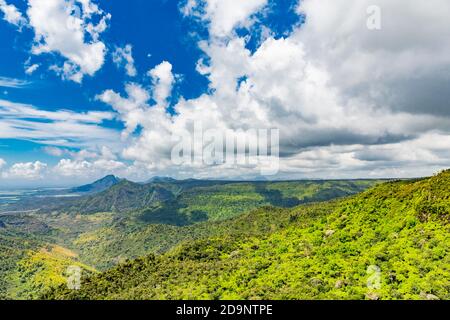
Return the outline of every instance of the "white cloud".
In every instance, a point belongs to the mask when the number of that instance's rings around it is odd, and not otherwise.
[[[34,180],[42,178],[44,173],[47,168],[47,164],[37,161],[35,162],[17,163],[13,164],[8,170],[2,173],[2,178],[13,179],[17,179]]]
[[[25,73],[29,75],[33,74],[39,67],[41,65],[37,64],[32,64],[34,65],[27,66],[25,70]]]
[[[4,20],[20,28],[21,28],[27,24],[26,20],[21,13],[15,6],[11,4],[7,4],[5,0],[0,0],[0,11],[2,11],[4,15]]]
[[[299,10],[307,14],[307,24],[292,37],[298,42],[303,42],[308,61],[322,64],[329,74],[331,85],[336,85],[346,94],[353,96],[357,95],[377,105],[388,104],[391,109],[420,113],[437,113],[447,110],[447,98],[440,96],[449,83],[448,74],[450,67],[450,43],[442,40],[450,37],[450,23],[448,17],[450,13],[450,2],[443,0],[422,1],[411,7],[406,0],[394,1],[382,0],[372,1],[366,0],[360,1],[356,0],[316,1],[307,0],[301,2]],[[367,16],[366,11],[370,5],[377,5],[381,11],[381,30],[373,31],[366,27]],[[420,28],[413,27],[421,24]]]
[[[55,168],[54,170],[56,173],[66,177],[71,176],[80,176],[86,174],[87,171],[91,170],[92,165],[90,162],[86,161],[73,161],[69,159],[62,159]]]
[[[97,99],[112,106],[119,114],[119,115],[126,126],[126,130],[123,135],[126,137],[135,131],[140,123],[143,116],[147,101],[150,99],[149,93],[140,86],[136,84],[131,83],[126,85],[125,90],[128,94],[128,98],[123,98],[118,94],[110,89],[97,96]]]
[[[182,9],[183,15],[196,16],[210,23],[209,28],[210,34],[215,37],[222,37],[229,36],[234,29],[239,26],[248,26],[251,22],[249,19],[252,15],[264,7],[269,2],[266,0],[248,0],[244,1],[240,0],[229,0],[225,1],[217,0],[188,0]]]
[[[172,145],[171,136],[191,132],[193,121],[203,122],[204,128],[234,129],[261,128],[279,128],[281,141],[281,176],[292,178],[331,178],[403,176],[427,175],[447,166],[450,160],[450,113],[448,109],[449,94],[450,42],[442,40],[450,37],[450,3],[445,0],[430,0],[411,7],[406,0],[347,0],[301,1],[298,10],[307,16],[305,25],[295,28],[289,35],[275,38],[269,31],[254,52],[247,49],[248,38],[239,36],[233,31],[238,27],[252,25],[252,16],[264,8],[266,1],[200,1],[188,0],[183,13],[208,23],[211,38],[198,44],[208,58],[198,62],[197,69],[210,80],[210,90],[196,99],[182,99],[174,106],[175,114],[167,114],[166,109],[175,81],[171,63],[165,61],[148,72],[153,85],[148,89],[138,83],[126,83],[124,95],[109,89],[96,97],[112,107],[125,126],[120,143],[122,149],[121,158],[135,162],[129,167],[116,156],[118,148],[101,150],[98,143],[76,153],[62,152],[73,159],[61,160],[54,172],[64,176],[71,174],[83,176],[115,171],[125,176],[157,171],[184,176],[235,178],[258,175],[258,168],[227,169],[220,166],[174,167],[170,160]],[[89,137],[99,137],[99,141],[120,140],[110,131],[97,126],[106,115],[57,112],[43,113],[32,108],[19,109],[9,106],[7,111],[0,110],[0,136],[27,136],[27,131],[33,130],[30,136],[40,136],[49,144],[52,137],[74,137],[85,142]],[[382,30],[370,31],[366,28],[367,7],[374,4],[380,6],[382,14]],[[56,125],[12,119],[22,112],[37,117],[52,117]],[[68,63],[61,73],[79,77],[73,63]],[[422,26],[411,31],[411,25]],[[11,117],[5,120],[1,112]]]
[[[450,135],[450,114],[444,106],[450,95],[448,91],[450,63],[450,44],[442,39],[450,36],[449,3],[444,0],[423,1],[416,7],[408,6],[407,0],[395,1],[329,1],[323,2],[304,0],[298,9],[307,15],[306,25],[294,29],[291,35],[276,39],[269,34],[253,53],[246,49],[247,38],[241,38],[232,32],[235,27],[248,24],[250,16],[262,7],[262,3],[245,4],[245,8],[231,2],[208,1],[204,11],[197,9],[199,2],[189,1],[185,13],[210,21],[211,40],[199,43],[208,58],[198,63],[198,70],[210,80],[210,92],[192,100],[182,100],[174,107],[176,114],[169,117],[157,107],[168,96],[162,93],[157,106],[149,106],[148,95],[156,96],[157,85],[148,93],[139,85],[127,86],[128,98],[111,91],[104,92],[102,100],[118,110],[130,133],[141,127],[140,134],[132,139],[122,155],[150,169],[166,169],[170,167],[169,155],[171,134],[190,131],[193,121],[202,121],[205,128],[209,127],[238,129],[247,128],[280,128],[281,136],[282,171],[292,176],[326,177],[379,176],[385,174],[410,176],[420,172],[430,174],[438,168],[448,166],[450,154],[423,142],[434,138],[447,142]],[[374,32],[366,28],[367,6],[377,4],[382,8],[382,30]],[[215,168],[184,168],[194,174],[230,176],[228,172]],[[417,34],[410,31],[411,22],[422,26]],[[389,160],[379,161],[369,155],[377,153]],[[440,100],[430,94],[430,88],[440,95]],[[253,174],[252,170],[240,170],[238,174]]]
[[[81,4],[83,11],[83,18],[91,18],[93,14],[100,14],[104,13],[99,9],[98,5],[94,3],[90,0],[77,0],[77,2]]]
[[[119,119],[123,121],[126,127],[123,134],[124,143],[125,147],[121,155],[127,159],[138,160],[145,170],[153,170],[157,167],[164,168],[170,160],[168,158],[171,151],[170,135],[172,126],[170,116],[166,111],[165,106],[159,104],[151,106],[148,103],[151,95],[144,88],[136,84],[128,84],[125,89],[127,93],[127,97],[123,97],[119,94],[111,90],[105,91],[98,99],[112,106],[119,114]],[[142,129],[138,137],[134,134],[138,128]]]
[[[65,110],[50,111],[39,109],[32,105],[22,104],[0,99],[0,139],[23,139],[49,145],[57,145],[69,147],[94,147],[98,145],[118,145],[118,133],[114,130],[103,128],[101,125],[103,121],[112,119],[114,115],[108,112],[102,112],[92,111],[81,113]]]
[[[61,157],[66,154],[70,152],[69,150],[62,148],[55,147],[49,146],[45,146],[44,148],[43,146],[43,151],[52,156],[57,157]]]
[[[48,0],[44,1],[36,0],[28,0],[29,6],[27,12],[29,23],[35,33],[35,44],[33,47],[32,52],[37,55],[54,52],[59,54],[66,59],[65,63],[61,66],[51,68],[61,73],[64,79],[69,79],[76,82],[81,82],[83,77],[86,75],[92,76],[103,66],[106,52],[106,47],[104,43],[98,40],[99,36],[106,28],[106,22],[110,17],[98,8],[99,7],[89,0],[68,1],[62,0]],[[93,25],[90,20],[94,14],[102,17],[99,25]],[[87,40],[86,33],[90,33],[92,40]],[[81,9],[76,4],[76,2],[81,5]]]
[[[163,106],[167,104],[167,100],[171,93],[175,80],[175,78],[172,72],[172,66],[168,61],[164,61],[148,72],[148,75],[152,78],[153,90],[153,99],[156,101],[157,105]]]
[[[197,0],[187,0],[180,6],[180,10],[184,16],[191,16],[196,14],[196,9],[198,5],[198,4]]]
[[[92,162],[84,160],[79,160],[63,159],[54,167],[53,172],[57,174],[64,177],[81,177],[79,176],[88,177],[101,176],[106,174],[117,173],[126,168],[126,165],[123,163],[118,161],[105,159],[99,159]]]
[[[27,86],[31,83],[29,82],[24,80],[12,78],[4,77],[0,77],[0,87],[13,88],[22,88]]]
[[[114,116],[111,112],[95,111],[82,112],[78,113],[73,111],[67,110],[48,111],[37,108],[31,105],[18,103],[0,99],[0,115],[4,118],[26,118],[43,119],[55,121],[78,121],[88,123],[100,123],[105,120],[111,120]]]
[[[17,187],[42,185],[51,186],[72,186],[91,182],[110,174],[122,177],[134,178],[141,181],[148,179],[148,175],[142,176],[142,171],[123,162],[103,157],[103,154],[95,154],[92,158],[87,160],[82,158],[70,159],[61,159],[55,166],[50,166],[45,163],[39,161],[14,163],[7,168],[5,160],[0,159],[0,180],[3,185]],[[69,155],[70,151],[66,153],[67,150],[62,149],[64,154]]]
[[[112,55],[114,63],[119,67],[125,67],[126,72],[128,76],[133,77],[137,76],[137,71],[134,64],[134,59],[132,53],[132,46],[128,44],[123,48],[117,47],[115,51],[114,51]]]
[[[447,89],[450,84],[448,73],[450,69],[450,43],[441,40],[450,36],[450,4],[443,0],[425,1],[411,8],[406,1],[318,1],[306,0],[300,2],[299,11],[306,14],[306,24],[284,38],[267,37],[252,55],[245,47],[247,39],[234,36],[226,41],[211,40],[199,44],[209,58],[208,63],[199,63],[199,71],[208,76],[213,94],[207,98],[209,106],[204,105],[205,97],[176,105],[177,120],[219,118],[216,126],[237,127],[276,127],[281,128],[282,170],[298,176],[323,177],[334,175],[349,177],[372,175],[407,176],[430,173],[449,164],[450,156],[447,152],[433,150],[430,143],[417,143],[426,140],[438,139],[448,148],[450,114],[447,109],[450,94]],[[382,29],[376,32],[366,29],[367,7],[376,4],[382,9]],[[392,155],[390,161],[378,162],[373,159],[359,160],[358,148],[369,148],[381,156]],[[193,104],[201,110],[215,111],[216,116],[192,114]],[[423,26],[416,32],[411,31],[411,24]]]

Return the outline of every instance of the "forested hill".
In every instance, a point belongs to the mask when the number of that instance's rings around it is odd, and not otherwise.
[[[133,261],[129,261],[100,274],[85,278],[80,291],[69,291],[63,286],[48,291],[43,297],[53,299],[450,299],[450,170],[433,177],[412,181],[400,181],[384,183],[353,197],[328,203],[304,205],[293,208],[278,209],[265,207],[225,222],[218,223],[213,234],[182,244],[165,254],[157,256],[151,255]]]
[[[10,204],[4,211],[37,211],[41,213],[62,213],[89,214],[101,212],[122,212],[159,207],[168,208],[168,212],[190,206],[202,207],[202,214],[219,216],[226,219],[232,212],[220,212],[216,214],[208,210],[204,211],[204,204],[209,203],[210,207],[215,210],[221,205],[228,208],[233,202],[236,208],[229,208],[235,214],[267,204],[275,206],[290,207],[303,203],[322,201],[358,193],[379,182],[378,180],[306,181],[264,182],[246,182],[194,180],[153,179],[149,182],[144,184],[132,182],[124,179],[120,180],[113,176],[108,176],[92,184],[67,190],[70,193],[89,193],[78,197],[47,197],[43,196],[26,198],[22,201]]]
[[[96,193],[104,191],[120,182],[121,179],[113,175],[107,175],[107,176],[90,184],[85,185],[73,188],[68,190],[70,193],[82,193],[80,194],[88,193],[86,194],[92,193]]]
[[[229,220],[265,206],[292,207],[302,204],[324,201],[358,193],[380,182],[375,180],[318,181],[254,182],[240,182],[193,180],[178,181],[166,178],[157,178],[145,183],[135,183],[110,176],[89,185],[62,191],[66,193],[74,191],[85,195],[73,197],[58,197],[52,192],[29,196],[0,212],[0,298],[11,298],[30,299],[38,297],[48,287],[65,282],[65,269],[71,265],[80,265],[85,270],[104,271],[127,259],[134,259],[152,253],[161,255],[182,243],[213,236],[221,237],[227,234],[239,232],[247,236],[252,232],[256,235],[269,230],[268,225],[275,217],[267,214],[268,221],[255,219],[251,214],[241,219]]]

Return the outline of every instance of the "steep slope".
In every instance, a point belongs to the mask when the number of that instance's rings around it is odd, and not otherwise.
[[[79,199],[68,206],[55,209],[58,211],[73,212],[85,214],[101,212],[122,212],[132,210],[138,208],[143,208],[149,206],[154,202],[171,200],[174,196],[170,191],[158,185],[143,185],[124,180],[101,193]]]
[[[113,175],[108,175],[103,178],[96,181],[90,184],[85,185],[73,188],[68,191],[71,193],[96,193],[104,191],[117,184],[121,181],[120,180],[119,178]]]
[[[359,195],[332,203],[277,210],[266,208],[228,222],[229,230],[224,223],[222,233],[186,243],[161,256],[152,255],[123,264],[84,282],[81,291],[69,291],[62,287],[50,291],[43,297],[55,299],[236,299],[409,299],[450,299],[450,172],[446,171],[431,178],[414,181],[399,181],[382,184]]]
[[[30,240],[25,240],[22,235],[7,231],[4,229],[0,231],[0,300],[11,298],[10,294],[11,286],[9,282],[8,276],[16,270],[18,262],[25,256],[28,251],[39,247],[40,243],[34,239]]]
[[[34,210],[43,213],[65,213],[88,214],[102,212],[121,212],[149,206],[153,202],[160,201],[164,201],[174,198],[171,191],[157,184],[152,184],[144,185],[125,180],[122,180],[103,192],[77,197],[38,197],[40,198],[31,197],[17,203],[11,204],[7,209],[11,211],[29,211]]]
[[[175,246],[182,241],[197,239],[213,233],[217,229],[221,229],[228,223],[229,219],[264,206],[294,206],[298,204],[332,199],[337,196],[352,194],[365,189],[377,181],[307,181],[246,183],[225,183],[213,184],[209,180],[202,183],[195,180],[196,186],[184,187],[180,193],[173,189],[176,199],[155,202],[145,209],[115,214],[112,224],[88,232],[84,232],[74,239],[71,247],[78,252],[83,261],[101,270],[108,268],[125,259],[137,258],[148,253],[163,253]],[[223,225],[220,221],[226,221]]]
[[[44,246],[48,237],[54,230],[45,223],[33,217],[17,214],[2,214],[0,217],[0,299],[12,298],[11,291],[14,291],[15,285],[11,283],[10,275],[17,270],[18,262],[25,258],[27,254]]]
[[[96,271],[92,268],[87,266],[79,262],[76,254],[67,249],[60,246],[52,245],[47,242],[48,237],[43,236],[41,237],[19,232],[8,226],[5,229],[0,231],[0,300],[7,299],[33,299],[38,298],[41,292],[46,290],[51,287],[66,283],[67,279],[66,271],[69,266],[76,266],[81,268],[86,273],[91,273]]]
[[[28,201],[37,211],[0,213],[0,297],[34,297],[55,280],[62,282],[61,267],[73,262],[91,266],[99,270],[105,270],[127,259],[133,259],[151,253],[162,254],[181,243],[211,236],[219,236],[239,232],[243,234],[251,232],[254,218],[248,215],[229,223],[229,218],[238,217],[246,212],[267,205],[289,206],[356,193],[379,181],[300,181],[278,182],[239,182],[157,179],[158,182],[142,185],[123,180],[103,192],[71,199],[30,197]],[[57,245],[72,250],[78,257],[72,258],[55,259],[52,255],[42,253],[42,248]],[[257,222],[254,230],[272,230],[266,226],[272,217]],[[44,279],[43,275],[51,275],[48,282],[32,280]],[[20,277],[21,271],[28,276]]]
[[[257,182],[232,182],[222,181],[157,179],[153,182],[145,184],[134,183],[126,180],[121,180],[104,191],[78,197],[50,197],[42,196],[25,198],[21,201],[7,205],[3,211],[37,211],[41,213],[59,213],[90,214],[100,212],[124,212],[134,210],[146,210],[141,218],[148,223],[163,223],[179,225],[183,225],[205,220],[215,220],[226,219],[261,206],[268,205],[290,207],[303,203],[323,201],[360,192],[375,184],[381,182],[376,180],[320,181]],[[111,176],[104,182],[97,182],[91,185],[83,186],[80,190],[91,190],[104,187],[106,182],[112,183],[116,178]]]
[[[27,251],[23,257],[17,262],[15,270],[7,276],[9,290],[8,294],[11,299],[35,299],[39,298],[40,293],[53,286],[62,285],[67,286],[68,279],[71,275],[71,268],[79,268],[80,274],[90,275],[96,272],[94,269],[78,261],[77,254],[65,248],[59,246],[46,244],[42,248]]]
[[[165,180],[145,185],[137,184],[124,180],[103,192],[73,199],[45,198],[29,198],[29,203],[41,210],[32,212],[0,214],[0,234],[5,235],[15,233],[5,243],[4,250],[8,256],[4,259],[5,266],[0,272],[1,277],[13,271],[18,261],[23,258],[24,252],[16,241],[33,239],[38,243],[30,249],[36,250],[48,243],[56,244],[69,248],[78,254],[81,261],[100,270],[105,270],[126,259],[133,259],[149,253],[164,253],[183,241],[194,240],[226,229],[219,222],[265,205],[273,205],[288,206],[335,196],[355,193],[368,187],[378,181],[302,181],[280,182],[232,182],[191,180],[177,181]],[[142,207],[146,208],[128,211],[127,208]],[[0,283],[0,291],[6,290],[4,284]]]
[[[221,183],[214,185],[197,185],[186,190],[178,197],[178,202],[183,204],[189,212],[204,213],[209,218],[207,219],[216,221],[231,218],[259,207],[265,206],[286,207],[294,207],[300,204],[325,201],[359,193],[380,182],[376,180],[347,180],[345,181],[297,181],[275,182],[230,182],[225,184]]]

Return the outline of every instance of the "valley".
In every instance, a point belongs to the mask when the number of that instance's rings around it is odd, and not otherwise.
[[[381,181],[373,180],[335,181],[245,182],[208,181],[194,180],[179,181],[161,178],[145,183],[136,183],[108,176],[90,185],[65,190],[38,192],[15,202],[4,205],[0,218],[0,242],[2,259],[0,263],[1,284],[0,291],[3,298],[26,299],[36,298],[48,289],[64,283],[66,268],[71,265],[78,265],[89,274],[105,271],[119,264],[150,254],[161,255],[184,243],[211,236],[224,236],[231,233],[250,234],[268,230],[266,221],[262,223],[238,220],[250,212],[267,207],[290,208],[304,204],[329,200],[358,193]],[[242,222],[238,225],[230,222],[235,220]]]
[[[425,300],[450,299],[450,227],[449,222],[450,200],[450,171],[445,171],[430,178],[407,181],[394,181],[377,185],[357,195],[342,199],[287,208],[263,207],[226,221],[214,223],[215,227],[199,232],[204,235],[192,241],[184,242],[162,254],[153,254],[120,264],[103,273],[84,278],[80,291],[70,291],[64,286],[53,288],[43,296],[48,299],[286,299],[367,299],[371,300],[388,299],[420,299]],[[199,225],[190,231],[196,233],[203,228]]]

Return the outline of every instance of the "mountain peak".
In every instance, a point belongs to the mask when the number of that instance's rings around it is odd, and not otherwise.
[[[176,179],[169,177],[157,176],[155,176],[145,182],[148,183],[154,183],[169,182],[173,182],[177,181]]]
[[[76,193],[97,193],[105,190],[115,185],[121,181],[121,179],[113,175],[108,175],[90,184],[85,185],[74,188],[70,190],[71,192]]]
[[[116,176],[111,174],[112,175],[107,175],[104,177],[94,182],[95,183],[97,183],[103,181],[115,181],[117,182],[121,180],[121,179]]]

